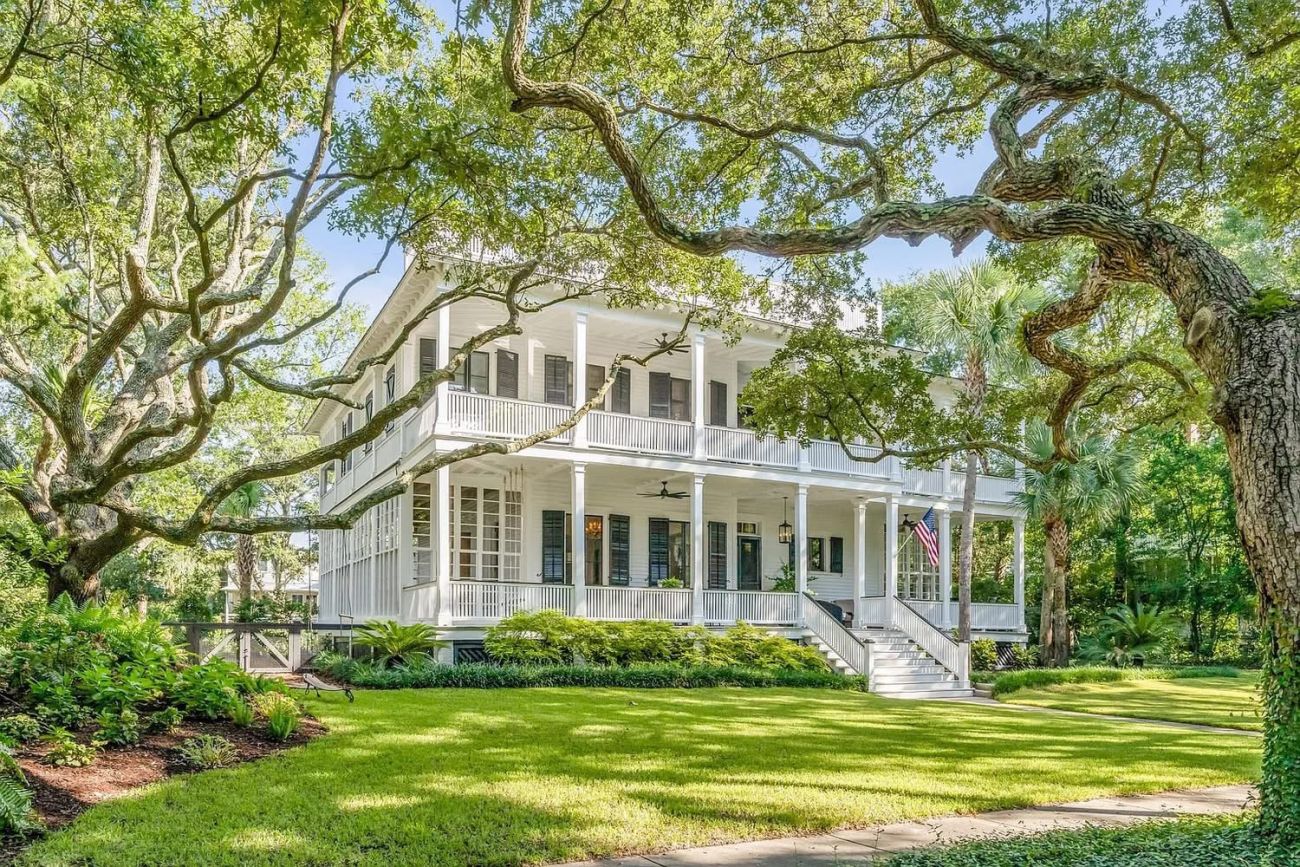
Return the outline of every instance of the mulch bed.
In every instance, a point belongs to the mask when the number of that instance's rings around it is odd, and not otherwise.
[[[255,760],[304,743],[325,733],[325,727],[312,717],[304,717],[297,732],[287,741],[272,741],[261,727],[244,728],[228,722],[187,721],[174,733],[146,734],[138,746],[102,749],[91,765],[79,768],[55,767],[43,761],[50,745],[40,742],[27,745],[17,755],[33,794],[33,805],[42,823],[50,830],[66,825],[87,808],[135,789],[193,769],[181,762],[177,749],[185,739],[201,734],[219,735],[230,741],[237,750],[239,763]],[[0,843],[0,863],[9,862],[30,840],[9,839]],[[77,734],[79,741],[88,742],[94,731],[88,730]]]

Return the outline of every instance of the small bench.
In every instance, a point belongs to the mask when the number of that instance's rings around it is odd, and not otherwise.
[[[325,682],[313,674],[304,672],[301,676],[304,685],[300,688],[316,691],[318,698],[322,692],[341,692],[345,694],[349,702],[354,702],[354,696],[350,688],[342,686],[336,686]]]

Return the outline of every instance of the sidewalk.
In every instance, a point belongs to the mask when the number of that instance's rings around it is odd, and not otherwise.
[[[757,867],[808,867],[812,865],[863,865],[893,853],[925,847],[981,839],[1012,837],[1089,826],[1116,826],[1181,815],[1232,813],[1241,810],[1255,797],[1252,786],[1240,785],[1135,796],[1098,798],[1079,802],[893,824],[867,829],[835,831],[816,836],[773,839],[679,850],[657,854],[572,863],[560,867],[690,867],[708,865],[753,865]]]

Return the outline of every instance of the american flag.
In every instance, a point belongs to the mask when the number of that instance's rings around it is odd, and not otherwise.
[[[937,566],[939,562],[939,549],[934,509],[930,508],[915,526],[914,531],[917,538],[921,545],[925,550],[932,566]]]

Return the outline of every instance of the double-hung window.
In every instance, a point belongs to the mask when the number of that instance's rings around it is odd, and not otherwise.
[[[483,351],[476,351],[471,353],[467,361],[458,368],[453,379],[453,387],[459,390],[479,394],[485,394],[489,393],[490,371],[490,354]]]
[[[586,368],[586,401],[593,399],[603,386],[607,373],[606,369],[596,364],[588,364]],[[593,408],[605,411],[609,397],[607,393],[605,400]]]
[[[544,358],[544,401],[549,404],[568,406],[572,406],[572,364],[565,356],[547,355]]]
[[[353,417],[350,411],[345,414],[340,424],[340,440],[344,439],[351,435],[353,431]],[[353,454],[351,449],[340,462],[340,476],[346,475],[352,469],[353,461]]]
[[[689,546],[690,532],[689,523],[660,518],[650,518],[649,523],[649,569],[648,576],[650,586],[658,586],[668,580],[680,581],[683,587],[691,585]]]
[[[614,413],[631,414],[631,371],[625,367],[620,367],[610,392],[610,408]]]
[[[690,380],[673,377],[668,373],[652,371],[649,375],[650,389],[650,399],[649,412],[651,417],[687,421],[691,420],[690,405]]]

